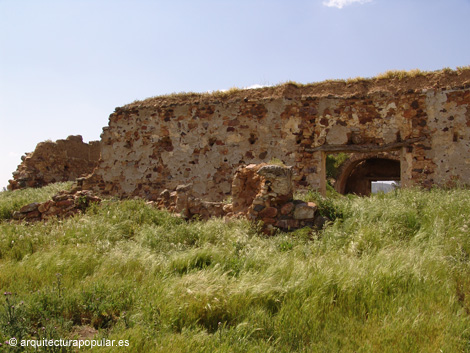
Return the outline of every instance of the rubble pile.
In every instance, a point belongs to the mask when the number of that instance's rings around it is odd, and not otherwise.
[[[170,191],[166,189],[162,192],[156,202],[151,202],[161,209],[167,209],[171,212],[178,213],[182,218],[189,219],[196,217],[207,220],[212,217],[223,217],[226,213],[226,207],[224,211],[225,204],[222,202],[213,202],[205,201],[193,196],[192,189],[191,190],[192,184],[185,185],[178,185],[174,191]]]
[[[63,191],[52,197],[52,199],[41,203],[31,203],[20,208],[20,210],[13,213],[13,218],[17,220],[35,221],[51,219],[52,218],[64,218],[72,216],[83,211],[92,203],[100,203],[101,199],[93,194],[91,191],[85,190],[83,191],[69,192]]]
[[[245,216],[249,219],[255,221],[261,220],[267,229],[279,228],[283,230],[291,230],[301,228],[307,226],[317,226],[324,223],[323,217],[317,213],[318,206],[313,202],[305,202],[293,199],[293,191],[292,174],[293,168],[279,165],[259,164],[250,164],[250,165],[238,168],[235,174],[232,185],[232,210],[234,216]]]
[[[240,218],[246,218],[255,222],[262,221],[264,231],[269,234],[277,228],[287,231],[308,226],[312,227],[321,228],[327,220],[317,212],[318,208],[314,202],[306,202],[293,199],[293,184],[292,180],[293,168],[282,165],[264,164],[252,164],[238,168],[233,179],[232,190],[232,203],[226,202],[214,202],[206,201],[194,196],[192,184],[180,185],[172,191],[166,189],[161,192],[155,201],[149,201],[148,204],[175,213],[186,220],[195,218],[206,220],[213,217]],[[32,203],[24,206],[13,214],[13,219],[32,221],[45,220],[56,217],[63,218],[71,216],[83,211],[92,203],[98,203],[102,201],[89,190],[80,190],[81,184],[79,180],[75,189],[69,192],[63,191],[56,195],[51,200],[40,203]]]

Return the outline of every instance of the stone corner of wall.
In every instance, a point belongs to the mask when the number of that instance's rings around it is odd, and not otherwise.
[[[92,141],[89,143],[84,143],[81,135],[70,135],[65,139],[54,141],[45,141],[38,143],[34,151],[27,153],[21,157],[22,162],[13,173],[13,178],[9,180],[8,189],[13,190],[31,187],[41,187],[54,182],[72,181],[81,176],[91,173],[97,165],[100,157],[100,149],[101,143],[98,141]]]

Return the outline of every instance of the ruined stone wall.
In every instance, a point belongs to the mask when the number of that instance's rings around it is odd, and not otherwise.
[[[48,141],[39,143],[33,153],[27,153],[22,158],[22,162],[13,174],[13,179],[9,181],[8,189],[12,190],[29,187],[40,187],[54,182],[74,180],[81,176],[84,176],[91,173],[96,166],[100,157],[100,141],[92,141],[89,143],[84,143],[81,135],[69,136],[66,140]]]
[[[177,185],[192,183],[194,195],[213,201],[219,201],[230,195],[232,178],[237,167],[244,164],[267,162],[276,157],[292,167],[294,186],[325,190],[325,154],[339,151],[357,153],[399,151],[402,185],[445,185],[457,182],[470,183],[470,70],[431,73],[414,77],[359,80],[355,82],[335,81],[303,86],[290,84],[253,90],[242,90],[227,94],[219,93],[210,95],[192,94],[157,97],[118,108],[110,115],[109,126],[103,129],[101,160],[93,176],[84,181],[84,187],[93,189],[102,193],[127,197],[136,196],[155,200],[162,189],[175,189]]]

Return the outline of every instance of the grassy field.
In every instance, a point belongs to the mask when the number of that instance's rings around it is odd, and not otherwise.
[[[257,226],[242,220],[227,222],[220,220],[185,222],[165,212],[156,210],[141,201],[106,201],[89,209],[86,214],[65,220],[28,224],[11,221],[11,213],[26,203],[46,199],[71,184],[57,184],[40,189],[0,193],[0,343],[0,352],[21,352],[3,343],[10,338],[81,338],[87,332],[99,339],[130,340],[127,348],[106,347],[80,350],[98,352],[352,352],[470,352],[470,191],[465,189],[420,191],[408,190],[376,195],[369,198],[341,197],[325,200],[313,192],[302,197],[319,202],[323,212],[336,219],[325,230],[316,232],[308,229],[266,237],[259,232]]]

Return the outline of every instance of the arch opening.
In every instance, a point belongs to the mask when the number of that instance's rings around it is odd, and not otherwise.
[[[400,185],[401,175],[401,166],[398,156],[391,154],[383,154],[379,155],[371,155],[353,156],[344,163],[338,170],[338,176],[335,183],[335,188],[337,192],[344,194],[354,194],[362,196],[368,196],[372,193],[381,191],[386,192],[391,190]]]

